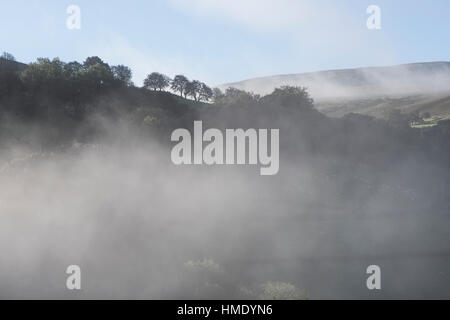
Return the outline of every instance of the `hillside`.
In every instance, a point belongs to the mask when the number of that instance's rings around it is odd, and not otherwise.
[[[323,71],[317,72],[275,76],[245,80],[240,82],[225,84],[221,88],[233,87],[260,94],[270,93],[273,89],[284,85],[308,87],[315,100],[320,101],[332,98],[351,98],[373,96],[414,94],[421,93],[437,93],[450,91],[450,62],[431,62],[400,65],[388,67],[376,67],[336,70]]]
[[[422,115],[428,112],[431,116],[443,119],[450,118],[450,96],[445,94],[425,95],[427,94],[416,94],[418,95],[394,96],[389,96],[366,98],[353,98],[329,100],[316,102],[316,108],[325,114],[332,117],[341,117],[349,113],[356,113],[363,114],[379,118],[383,118],[387,110],[394,108],[401,110],[404,113],[410,113],[414,112]]]
[[[19,72],[23,71],[26,67],[27,65],[16,61],[8,60],[5,59],[0,57],[0,71],[3,72],[7,71],[14,72]]]
[[[424,130],[410,127],[409,119],[396,113],[386,121],[358,115],[332,119],[317,111],[307,91],[300,88],[280,88],[262,98],[237,90],[230,90],[210,104],[196,102],[168,92],[138,88],[111,76],[110,66],[98,58],[89,57],[84,64],[66,64],[58,60],[41,59],[21,72],[0,72],[0,123],[0,206],[3,220],[0,224],[1,235],[14,241],[5,241],[2,264],[16,271],[18,258],[24,252],[45,252],[44,265],[32,269],[42,272],[36,294],[58,295],[61,285],[46,287],[51,276],[62,272],[59,253],[67,251],[67,245],[53,250],[53,243],[84,243],[75,254],[84,257],[80,264],[101,274],[112,265],[136,265],[127,261],[139,261],[130,274],[118,272],[125,276],[116,285],[138,284],[150,289],[162,282],[163,290],[154,293],[155,297],[232,297],[248,299],[259,296],[258,290],[271,279],[278,279],[289,288],[315,289],[314,296],[367,298],[369,294],[363,285],[354,284],[355,269],[362,273],[368,265],[381,260],[386,270],[408,270],[413,260],[425,270],[413,278],[429,280],[429,270],[449,270],[449,243],[450,123],[439,123]],[[450,296],[445,276],[436,277],[430,285],[411,280],[409,273],[394,274],[399,289],[414,283],[412,297],[420,296],[425,288],[437,298]],[[413,98],[360,98],[361,108],[376,108],[369,103],[414,106],[419,110],[431,108],[415,102],[421,99],[439,110],[447,108],[448,98],[429,100],[417,95]],[[227,155],[228,130],[247,129],[249,143],[239,144],[232,151],[247,164],[229,164],[218,157]],[[18,296],[24,291],[10,283],[30,276],[15,272],[0,272],[0,297]],[[82,298],[96,298],[111,289],[111,282],[106,278],[84,292]],[[198,144],[204,153],[217,159],[216,164],[190,165]],[[277,175],[261,176],[261,167],[277,166]],[[187,128],[187,138],[174,142],[174,131]],[[344,109],[345,100],[330,100],[329,113],[333,108]],[[189,157],[185,164],[176,165],[172,157],[176,155]],[[205,135],[207,127],[218,133],[209,144]],[[145,288],[141,293],[130,290],[132,297],[148,297],[149,291]],[[333,280],[336,273],[349,286],[344,288]],[[196,134],[194,121],[202,121],[203,132]],[[162,270],[156,260],[171,266]],[[261,161],[251,165],[252,154]],[[381,298],[395,295],[384,290]],[[180,143],[187,145],[176,153]],[[409,296],[404,291],[397,296]]]
[[[276,76],[252,79],[239,82],[221,85],[222,89],[232,87],[260,94],[267,94],[277,87],[285,85],[307,87],[315,101],[318,109],[330,116],[337,117],[342,116],[351,112],[381,117],[385,110],[391,108],[398,108],[406,112],[418,111],[422,113],[429,112],[433,115],[445,118],[450,116],[450,107],[448,101],[450,94],[450,62],[431,62],[410,64],[387,67],[378,67],[323,71],[319,72]]]

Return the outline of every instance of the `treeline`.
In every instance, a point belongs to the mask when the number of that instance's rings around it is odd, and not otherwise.
[[[165,136],[175,128],[191,126],[194,120],[202,119],[212,127],[245,128],[283,128],[283,139],[288,139],[293,151],[299,148],[299,137],[310,143],[310,150],[326,149],[338,153],[344,152],[357,153],[347,148],[358,146],[361,157],[371,154],[371,150],[395,150],[409,146],[413,149],[425,142],[421,150],[424,154],[441,153],[447,154],[435,158],[450,159],[450,150],[448,146],[449,124],[444,122],[431,129],[412,129],[411,124],[421,121],[416,115],[404,114],[395,109],[390,110],[384,120],[351,113],[341,119],[328,118],[315,109],[313,101],[305,88],[287,87],[276,88],[271,94],[262,96],[234,88],[229,88],[223,92],[217,88],[212,89],[198,80],[191,81],[183,75],[177,75],[172,79],[165,75],[155,72],[149,74],[140,88],[133,85],[131,69],[123,65],[110,66],[98,57],[89,57],[83,63],[73,62],[66,63],[57,58],[53,59],[41,58],[28,65],[18,64],[12,55],[7,54],[0,57],[0,120],[0,137],[21,136],[1,128],[2,123],[12,126],[11,116],[17,119],[15,123],[24,124],[23,119],[47,128],[56,141],[61,138],[61,132],[65,132],[69,140],[74,133],[99,130],[98,124],[88,131],[79,128],[89,123],[90,115],[95,113],[113,120],[127,121],[137,128],[149,129]],[[198,101],[213,101],[210,107],[177,99],[174,95],[163,92],[168,89],[180,96]]]
[[[87,58],[84,62],[80,63],[76,61],[66,63],[57,58],[52,59],[46,58],[38,58],[36,62],[28,64],[22,70],[0,69],[0,100],[10,97],[17,97],[18,93],[28,97],[43,96],[51,100],[57,100],[58,102],[83,104],[103,93],[119,88],[136,87],[132,81],[132,70],[124,65],[111,66],[95,55]],[[207,102],[211,101],[224,106],[238,103],[244,106],[254,104],[262,98],[258,95],[233,88],[229,88],[224,92],[217,88],[212,88],[198,80],[189,80],[186,76],[179,74],[172,79],[166,75],[158,72],[152,72],[145,79],[142,88],[161,92],[169,90],[185,98],[191,98],[196,101],[202,101]],[[16,63],[13,55],[5,52],[0,58],[0,62],[4,61]],[[296,88],[284,89],[284,95],[292,95]],[[282,89],[277,89],[274,93],[279,95]],[[305,89],[300,95],[306,95]],[[295,92],[296,96],[300,92]]]
[[[57,58],[52,59],[46,58],[38,58],[36,62],[30,63],[22,71],[8,69],[0,70],[0,99],[9,96],[13,96],[20,92],[32,95],[40,94],[63,101],[72,101],[85,102],[99,94],[122,87],[134,87],[132,80],[132,70],[124,65],[111,66],[95,55],[81,63],[76,61],[66,63]],[[144,81],[143,88],[156,91],[164,91],[168,88],[186,98],[191,97],[196,101],[210,101],[213,96],[213,90],[204,83],[197,80],[190,81],[183,75],[177,75],[172,79],[165,75],[154,71]],[[1,61],[5,62],[0,64],[9,66],[16,61],[12,54],[4,52],[0,57]]]
[[[197,80],[190,81],[186,76],[182,75],[176,75],[173,79],[163,74],[156,72],[152,72],[154,73],[149,74],[144,81],[144,87],[151,90],[158,91],[156,90],[163,91],[170,87],[170,89],[177,93],[184,98],[191,97],[196,101],[210,101],[213,97],[213,89],[212,89],[204,83]]]
[[[1,56],[0,57],[1,58],[5,60],[12,61],[16,61],[15,57],[10,53],[6,52],[3,52]]]
[[[10,71],[1,72],[0,77],[0,99],[5,97],[16,96],[21,93],[30,98],[36,96],[45,96],[51,100],[57,100],[61,102],[85,102],[96,95],[118,87],[124,87],[133,85],[131,81],[132,75],[131,69],[123,65],[111,66],[104,62],[97,56],[87,58],[82,64],[76,61],[66,63],[57,58],[51,60],[47,58],[38,58],[36,62],[30,63],[23,71],[17,72]]]

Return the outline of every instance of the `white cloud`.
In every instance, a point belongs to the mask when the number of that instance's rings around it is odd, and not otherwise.
[[[312,8],[302,0],[228,0],[224,1],[200,0],[170,0],[173,5],[178,8],[201,16],[208,16],[215,19],[220,18],[227,19],[253,29],[258,30],[265,29],[263,30],[285,29],[297,25],[306,19],[311,13]]]
[[[344,10],[343,6],[336,2],[332,3],[324,0],[215,0],[170,0],[173,6],[178,9],[203,19],[207,19],[239,26],[267,35],[271,33],[276,34],[278,39],[290,39],[304,48],[305,45],[316,46],[323,48],[350,48],[349,44],[355,44],[356,39],[363,40],[366,30],[366,21],[367,17],[365,9],[361,11],[360,16],[356,15],[350,16],[349,12]]]
[[[267,39],[266,44],[270,44],[274,40],[272,48],[273,52],[285,51],[292,61],[293,68],[299,63],[294,57],[305,60],[301,67],[310,71],[323,70],[330,67],[319,67],[323,65],[332,65],[336,68],[354,67],[367,64],[373,65],[394,64],[398,61],[393,58],[392,47],[388,33],[384,31],[373,32],[369,34],[366,25],[367,15],[365,6],[362,4],[360,14],[354,10],[345,10],[349,6],[336,1],[319,0],[170,0],[171,4],[178,9],[206,21],[213,21],[258,33]],[[314,70],[310,70],[309,65],[314,65]],[[287,72],[294,72],[299,69],[293,69]]]

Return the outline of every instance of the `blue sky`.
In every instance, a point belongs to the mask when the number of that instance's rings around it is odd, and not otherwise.
[[[155,71],[163,72],[171,76],[180,73],[206,82],[212,85],[269,75],[368,66],[375,66],[428,61],[450,61],[450,0],[340,0],[131,0],[127,1],[111,0],[47,0],[22,0],[8,1],[2,0],[0,14],[0,51],[12,52],[18,60],[28,63],[39,57],[59,57],[65,61],[82,60],[91,55],[98,55],[110,64],[125,64],[132,68],[136,84],[141,85],[146,74]],[[382,30],[368,30],[366,26],[367,15],[366,8],[373,3],[381,8]],[[66,28],[67,8],[71,4],[81,7],[81,30],[70,30]]]

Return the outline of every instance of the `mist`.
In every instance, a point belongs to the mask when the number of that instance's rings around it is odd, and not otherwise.
[[[450,66],[449,62],[432,62],[401,65],[389,67],[381,67],[335,70],[298,74],[273,76],[253,79],[222,85],[221,88],[233,87],[263,95],[271,93],[276,88],[284,85],[306,87],[317,102],[333,101],[337,99],[345,99],[367,98],[385,96],[398,96],[424,94],[430,95],[441,94],[449,94]]]
[[[33,148],[15,142],[3,147],[0,175],[0,298],[126,299],[207,299],[214,298],[237,299],[267,299],[446,298],[450,297],[449,274],[450,267],[448,192],[448,168],[435,166],[413,154],[405,154],[383,170],[349,163],[341,156],[318,156],[307,150],[308,137],[287,131],[292,120],[287,113],[271,123],[280,129],[280,172],[275,176],[260,176],[258,166],[175,166],[170,159],[170,135],[159,138],[140,135],[135,128],[105,119],[91,120],[100,123],[106,134],[88,143],[75,142],[49,151],[39,146],[39,130],[33,133]],[[374,263],[382,268],[383,290],[375,293],[366,289],[366,268]],[[82,269],[82,290],[74,292],[66,289],[66,268],[74,263]],[[209,125],[231,121],[225,114],[219,113]]]

